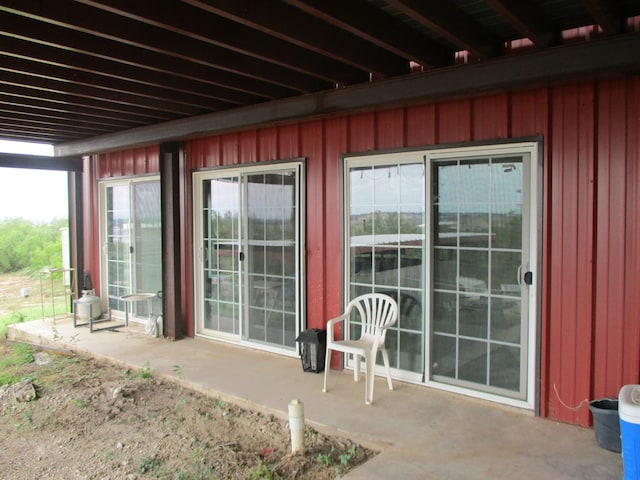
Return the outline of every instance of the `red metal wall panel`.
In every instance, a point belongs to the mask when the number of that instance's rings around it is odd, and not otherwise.
[[[623,347],[625,354],[622,367],[622,384],[635,384],[640,383],[640,294],[640,224],[640,79],[640,75],[627,79],[627,97],[624,103],[627,107],[626,134],[626,150],[624,156],[627,166],[625,173],[626,206],[625,255],[624,305],[623,318],[625,331],[623,335],[624,339]]]
[[[376,115],[376,136],[377,142],[375,146],[376,150],[395,149],[406,146],[405,109],[394,110],[381,112]]]
[[[348,117],[347,131],[349,152],[362,152],[374,150],[377,143],[376,135],[377,131],[375,127],[375,113],[368,113],[366,114],[356,115]]]
[[[474,141],[495,140],[505,139],[510,137],[509,133],[510,129],[508,109],[509,103],[509,96],[506,94],[493,95],[476,98],[472,100],[472,135]]]
[[[551,123],[551,157],[547,163],[551,178],[550,203],[550,240],[549,244],[550,268],[547,276],[543,273],[545,281],[543,295],[549,295],[548,328],[548,343],[542,351],[548,355],[549,368],[547,382],[548,396],[543,409],[550,416],[559,420],[587,425],[589,413],[585,402],[591,395],[590,387],[593,291],[594,167],[595,162],[593,129],[594,115],[594,88],[589,84],[557,87],[552,94],[553,109]]]
[[[436,106],[433,104],[429,105],[413,106],[407,108],[406,121],[406,136],[407,146],[418,146],[431,145],[436,143],[436,133],[435,124]]]
[[[243,163],[253,163],[257,161],[258,156],[258,152],[257,135],[255,131],[249,131],[247,132],[241,132],[239,135],[239,153]]]
[[[589,422],[587,399],[615,395],[622,384],[640,381],[640,301],[637,293],[640,282],[640,119],[640,77],[575,83],[352,115],[209,137],[185,142],[186,165],[184,198],[190,198],[189,180],[192,169],[305,157],[307,169],[306,189],[307,213],[307,291],[308,327],[321,327],[327,318],[338,314],[342,308],[341,161],[343,154],[408,147],[541,136],[544,167],[541,187],[544,199],[540,221],[543,236],[542,253],[540,400],[541,415],[586,426]],[[141,159],[126,153],[109,155],[100,176],[118,176],[141,167]]]
[[[462,99],[458,100],[445,102],[438,104],[438,108],[436,120],[437,136],[436,142],[440,144],[463,142],[467,142],[472,140],[471,99]],[[484,112],[476,112],[477,115]]]
[[[220,163],[214,165],[227,166],[242,163],[244,163],[239,150],[238,134],[236,133],[222,135],[221,140],[221,154]]]
[[[258,132],[258,141],[259,145],[258,156],[258,161],[265,161],[274,160],[278,158],[277,128],[273,127],[262,129]]]
[[[325,256],[325,238],[322,232],[326,223],[325,206],[325,176],[324,147],[325,139],[323,122],[317,121],[302,125],[301,133],[302,156],[306,157],[306,178],[314,180],[306,182],[306,233],[307,300],[306,304],[307,324],[311,326],[322,326],[326,320],[326,310],[324,295],[317,295],[312,292],[324,292],[326,287],[324,266],[327,260]]]
[[[594,319],[595,329],[593,383],[593,397],[616,396],[621,386],[627,383],[638,383],[638,367],[640,352],[640,342],[638,318],[638,246],[638,138],[639,84],[638,80],[620,79],[602,82],[599,87],[598,108],[599,113],[598,136],[598,190],[597,213],[598,228],[596,239],[596,265]]]
[[[340,221],[332,221],[328,219],[340,219],[342,215],[342,167],[341,156],[347,151],[348,139],[348,122],[345,117],[327,120],[325,127],[326,142],[323,161],[325,165],[325,214],[323,232],[325,241],[324,262],[325,281],[323,293],[326,319],[315,326],[322,328],[328,319],[336,317],[341,313],[343,301],[342,283],[342,261],[343,257],[342,234],[342,227]],[[333,365],[339,365],[341,360],[340,352],[333,352],[332,361]],[[317,234],[319,232],[308,231],[306,235]]]
[[[549,89],[543,88],[533,90],[519,91],[511,94],[509,102],[510,130],[512,137],[517,138],[531,136],[542,135],[546,147],[550,142],[550,138],[548,134],[550,104],[549,106],[550,93]],[[544,157],[548,158],[546,151]]]
[[[300,157],[300,127],[297,123],[293,125],[289,125],[278,127],[278,145],[277,158],[282,159],[290,159]]]
[[[141,148],[118,152],[111,152],[98,155],[96,161],[97,175],[99,179],[132,176],[159,172],[159,148],[154,146],[152,147]]]

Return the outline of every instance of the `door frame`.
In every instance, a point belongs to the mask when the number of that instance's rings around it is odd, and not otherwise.
[[[539,182],[542,178],[542,146],[540,141],[524,141],[495,144],[488,144],[434,148],[425,151],[426,170],[430,172],[433,162],[438,160],[477,157],[515,155],[527,155],[529,160],[523,159],[523,189],[528,190],[528,196],[523,191],[523,205],[528,204],[528,222],[523,225],[523,243],[528,238],[528,270],[533,272],[533,283],[523,290],[523,300],[527,301],[527,317],[526,340],[521,341],[521,348],[527,348],[526,366],[521,368],[521,372],[526,373],[525,399],[519,399],[476,390],[433,380],[431,372],[432,300],[432,241],[431,234],[426,246],[427,262],[425,286],[429,289],[426,293],[428,306],[427,310],[425,342],[425,371],[424,384],[439,389],[516,407],[533,410],[538,408],[539,385],[537,381],[540,361],[540,305],[542,254],[541,250],[542,240],[541,216],[542,208],[542,186]],[[427,224],[432,225],[432,204],[427,206]],[[426,198],[432,198],[429,190]],[[429,181],[426,188],[430,188]]]
[[[99,294],[101,301],[103,311],[107,311],[116,318],[124,318],[125,314],[124,310],[110,309],[109,300],[108,266],[107,253],[107,229],[106,192],[107,188],[117,186],[129,186],[130,213],[133,206],[131,202],[133,195],[133,185],[138,183],[161,182],[161,175],[154,174],[131,177],[107,178],[98,180],[98,194],[99,242],[99,260],[100,290]],[[129,231],[130,246],[134,248],[134,252],[138,250],[134,244],[133,231]],[[135,313],[130,316],[130,321],[137,322],[141,322],[146,321],[146,317],[137,321]],[[134,280],[134,274],[132,269],[129,276],[130,282]],[[133,266],[130,261],[131,269]]]
[[[192,242],[194,322],[194,335],[223,342],[239,345],[292,357],[299,357],[301,347],[297,341],[293,349],[280,348],[270,344],[251,341],[243,332],[248,306],[246,300],[246,279],[242,278],[246,273],[246,266],[241,264],[238,271],[240,275],[239,284],[239,334],[232,334],[208,330],[203,334],[204,316],[204,283],[202,279],[202,260],[201,243],[203,236],[201,215],[202,209],[203,182],[209,179],[235,177],[239,177],[239,206],[240,210],[238,242],[241,250],[246,247],[248,240],[244,237],[247,224],[244,185],[242,181],[243,175],[250,175],[288,170],[295,170],[297,179],[296,206],[297,215],[296,222],[297,247],[296,258],[296,267],[298,274],[296,281],[296,296],[298,300],[296,326],[296,336],[306,327],[306,240],[305,236],[306,214],[306,191],[305,158],[295,158],[281,161],[262,162],[257,164],[223,167],[195,170],[192,175],[193,240]]]
[[[525,409],[539,411],[541,342],[542,243],[543,185],[543,146],[541,137],[507,140],[503,142],[484,142],[471,144],[443,145],[361,154],[347,154],[343,156],[343,235],[343,246],[345,254],[343,264],[343,288],[345,305],[349,300],[349,232],[347,215],[349,198],[349,168],[354,165],[380,165],[397,163],[399,159],[414,158],[421,155],[424,159],[425,171],[430,170],[434,159],[457,158],[466,156],[524,154],[529,156],[529,167],[523,171],[523,181],[528,183],[529,195],[522,202],[528,202],[529,212],[528,224],[522,228],[528,233],[529,251],[528,259],[529,270],[533,272],[533,282],[526,290],[528,305],[528,318],[526,346],[523,339],[522,347],[527,349],[526,382],[526,396],[523,400],[442,383],[431,379],[432,289],[432,231],[426,233],[423,247],[425,263],[424,274],[424,370],[422,375],[392,368],[392,376],[401,380],[455,393]],[[431,187],[429,181],[425,181],[425,225],[431,225],[432,215]],[[346,358],[345,365],[352,367]]]

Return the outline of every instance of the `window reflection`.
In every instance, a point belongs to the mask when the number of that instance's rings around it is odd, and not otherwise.
[[[418,372],[423,370],[423,303],[424,211],[424,165],[420,164],[395,164],[352,168],[349,172],[349,254],[351,297],[374,291],[391,295],[398,303],[400,312],[398,322],[388,334],[386,343],[392,367]]]

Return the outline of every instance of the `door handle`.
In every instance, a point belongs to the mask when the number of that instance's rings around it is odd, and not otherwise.
[[[529,271],[526,271],[524,275],[524,283],[528,285],[532,285],[533,281],[533,272]]]
[[[523,265],[519,265],[517,271],[517,281],[518,285],[523,286],[523,284],[530,285],[534,284],[533,283],[533,272],[527,270],[523,275],[523,269],[526,267]]]
[[[245,257],[244,252],[239,252],[239,261],[243,262]]]
[[[529,270],[528,270],[522,274],[522,270],[526,267],[523,265],[518,265],[518,273],[516,273],[516,274],[518,278],[518,285],[522,286],[523,283],[527,285],[533,285],[533,272]]]

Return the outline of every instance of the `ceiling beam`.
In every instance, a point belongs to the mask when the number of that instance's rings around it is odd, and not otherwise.
[[[174,57],[122,43],[99,38],[86,33],[67,29],[59,26],[40,22],[31,18],[0,11],[0,30],[4,33],[1,50],[10,49],[20,52],[18,40],[28,48],[24,55],[31,56],[37,53],[45,53],[45,45],[52,53],[41,58],[56,58],[64,54],[60,52],[73,52],[102,60],[109,60],[118,65],[133,66],[146,69],[161,78],[165,75],[169,74],[188,79],[197,79],[213,86],[218,86],[253,95],[273,99],[291,95],[300,92],[299,87],[287,88],[273,84],[263,79],[256,79],[199,63],[194,63],[180,57]],[[7,42],[11,38],[15,39],[13,44]],[[308,86],[318,86],[316,82]]]
[[[96,74],[109,78],[127,81],[153,87],[159,87],[173,90],[177,93],[188,93],[224,102],[230,105],[241,105],[249,103],[257,103],[267,99],[263,96],[259,96],[167,72],[157,72],[140,66],[89,55],[66,49],[57,48],[12,37],[2,36],[0,41],[2,45],[2,52],[6,55],[31,59],[46,59],[51,63],[62,66],[69,69]]]
[[[175,115],[168,114],[166,111],[147,109],[130,105],[126,108],[117,103],[88,98],[75,95],[71,95],[65,92],[46,91],[36,87],[26,86],[22,84],[16,84],[0,80],[0,87],[2,92],[11,95],[16,98],[24,99],[27,103],[30,101],[44,101],[53,104],[60,104],[72,109],[77,108],[83,109],[87,111],[92,110],[100,112],[104,111],[121,115],[130,115],[136,118],[146,119],[146,124],[150,121],[167,121],[175,118]]]
[[[98,129],[105,131],[128,128],[135,128],[141,124],[123,118],[119,120],[95,116],[83,116],[68,112],[55,111],[47,110],[36,107],[31,104],[27,106],[22,104],[8,103],[0,100],[0,113],[13,115],[17,118],[21,117],[37,120],[50,120],[55,123],[69,123],[80,126],[85,126],[89,127],[94,126]]]
[[[312,52],[335,59],[363,70],[366,74],[373,73],[384,76],[392,76],[409,72],[409,64],[405,59],[391,52],[384,50],[350,33],[327,23],[292,6],[281,2],[246,0],[182,0],[189,4],[255,30],[268,34]]]
[[[537,47],[542,48],[552,45],[555,41],[556,33],[558,29],[553,24],[543,10],[535,2],[518,0],[484,0],[484,2],[505,19],[525,37],[532,41]]]
[[[173,34],[179,35],[255,58],[331,81],[337,80],[355,82],[363,80],[369,72],[369,66],[363,63],[364,55],[351,58],[340,56],[327,57],[243,24],[233,23],[208,11],[180,2],[167,3],[163,2],[156,2],[151,10],[146,2],[132,2],[128,0],[77,0],[93,7],[102,9],[130,19],[167,30]],[[391,58],[388,52],[375,52],[376,56],[372,56],[372,64],[383,71],[392,68],[395,63],[399,63],[402,59],[395,57]],[[270,10],[281,8],[279,4],[272,2],[264,5]]]
[[[431,39],[394,17],[383,12],[365,0],[350,0],[346,2],[342,0],[286,0],[292,5],[312,16],[346,31],[401,57],[410,59],[426,67],[438,67],[452,64],[454,60],[454,52]]]
[[[175,103],[170,99],[159,99],[147,97],[101,88],[73,83],[64,80],[52,78],[41,75],[36,75],[3,69],[0,63],[1,80],[0,84],[6,83],[40,91],[44,94],[51,92],[75,96],[92,100],[111,102],[127,110],[131,107],[138,108],[146,108],[153,111],[159,111],[171,113],[173,119],[177,116],[187,116],[197,114],[201,109],[194,107]]]
[[[0,124],[6,128],[15,127],[16,131],[32,131],[50,135],[60,132],[60,134],[69,138],[79,138],[98,135],[105,133],[104,130],[83,126],[71,126],[61,121],[37,119],[39,120],[29,119],[24,116],[20,116],[4,112],[0,112]]]
[[[70,82],[104,90],[110,90],[125,94],[161,100],[168,99],[174,103],[201,109],[220,110],[230,108],[233,104],[215,99],[208,98],[188,92],[179,92],[163,86],[144,84],[106,76],[96,73],[73,69],[51,63],[42,63],[0,53],[0,69],[17,72],[26,75],[49,78],[65,82]]]
[[[363,85],[303,96],[181,120],[54,146],[55,155],[68,156],[89,154],[173,141],[243,129],[309,119],[349,112],[362,111],[437,100],[454,96],[468,95],[552,82],[601,74],[628,72],[640,73],[640,32],[626,35],[534,51],[525,54],[429,71],[425,73],[390,79]]]
[[[53,102],[45,98],[28,97],[28,102],[25,102],[25,97],[16,96],[4,90],[0,92],[0,105],[7,106],[13,106],[17,108],[22,108],[26,103],[31,108],[35,110],[53,115],[64,114],[69,114],[79,119],[95,117],[97,115],[102,119],[115,120],[122,124],[123,118],[127,122],[133,125],[144,125],[149,124],[149,120],[146,116],[142,118],[128,113],[126,116],[120,113],[105,110],[97,111],[93,108],[83,107],[65,104],[58,102]]]
[[[485,58],[494,56],[501,52],[501,42],[480,24],[462,10],[458,8],[452,3],[440,1],[408,0],[385,0],[389,4],[455,45],[461,50],[467,50],[477,57]]]
[[[582,0],[582,2],[590,14],[606,34],[611,35],[617,34],[622,32],[624,27],[624,18],[618,3],[614,0]]]
[[[198,63],[262,81],[266,78],[272,83],[303,92],[317,90],[320,84],[331,84],[330,80],[322,79],[255,58],[239,54],[230,50],[179,35],[171,35],[161,28],[135,21],[74,2],[65,9],[65,5],[70,0],[58,0],[55,5],[37,0],[3,0],[0,10],[12,15],[14,19],[8,23],[0,22],[3,30],[8,29],[18,36],[27,35],[31,39],[57,46],[80,50],[89,53],[100,51],[110,44],[118,44],[139,49],[145,53],[152,52],[159,54],[167,61],[173,56],[191,63]],[[35,25],[27,30],[23,27],[15,27],[12,23],[20,21],[24,24],[29,20]],[[151,61],[139,54],[135,56],[141,65],[146,65]],[[118,50],[115,45],[105,53],[110,59]],[[132,62],[132,57],[125,56],[117,59],[124,62]]]
[[[82,158],[77,158],[51,157],[45,156],[31,155],[0,153],[0,167],[33,169],[78,172],[83,172]]]

